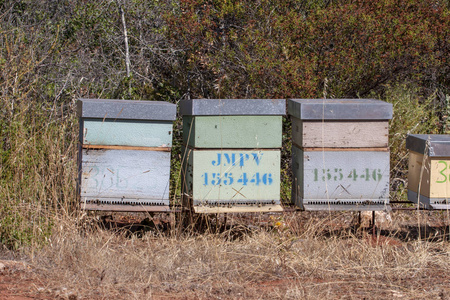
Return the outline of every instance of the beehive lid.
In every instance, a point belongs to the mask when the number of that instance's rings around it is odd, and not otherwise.
[[[372,99],[288,99],[288,114],[296,118],[303,120],[384,120],[388,120],[392,118],[392,104],[383,101]]]
[[[286,115],[286,99],[192,99],[190,100],[186,100],[180,101],[180,115],[205,116],[215,116],[238,115]]]
[[[450,156],[450,135],[430,134],[412,134],[407,137],[406,142],[406,148],[413,151],[421,154],[425,154],[431,157],[446,157]]]
[[[94,118],[117,119],[140,120],[148,120],[171,121],[176,120],[176,105],[171,103],[160,101],[148,101],[126,100],[98,99],[79,99],[77,103],[77,112],[79,117],[84,118]]]

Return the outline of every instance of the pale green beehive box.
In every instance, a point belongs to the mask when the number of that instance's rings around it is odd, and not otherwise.
[[[183,205],[199,213],[278,211],[282,210],[280,199],[280,150],[282,142],[282,117],[285,113],[285,100],[275,99],[194,99],[180,101],[180,113],[183,117],[183,162],[182,166],[183,188]]]
[[[80,99],[77,104],[80,127],[79,167],[78,192],[82,208],[88,210],[121,211],[170,211],[169,204],[170,154],[172,143],[172,128],[176,115],[176,106],[171,103],[156,101],[107,100],[101,99]]]

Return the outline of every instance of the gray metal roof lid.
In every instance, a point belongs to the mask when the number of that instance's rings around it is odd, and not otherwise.
[[[380,100],[370,99],[288,99],[288,114],[296,118],[303,120],[388,120],[392,118],[392,104]]]
[[[118,119],[145,120],[149,120],[172,121],[176,119],[176,105],[174,104],[162,101],[151,101],[129,100],[101,99],[79,99],[77,102],[77,113],[80,118],[95,118]]]
[[[190,100],[183,100],[179,102],[180,112],[181,115],[205,116],[210,116],[241,115],[286,115],[286,99],[192,99]]]
[[[450,156],[450,135],[438,134],[410,134],[406,139],[406,148],[413,151],[421,154],[425,154],[431,157],[446,157]]]

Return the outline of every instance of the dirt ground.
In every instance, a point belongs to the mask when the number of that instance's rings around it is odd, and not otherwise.
[[[236,288],[230,288],[228,297],[226,291],[221,290],[220,294],[212,295],[214,299],[281,299],[288,298],[295,299],[297,295],[303,295],[302,298],[316,298],[313,293],[324,293],[325,289],[334,290],[329,299],[341,298],[350,299],[381,299],[385,287],[387,291],[386,298],[393,295],[388,293],[390,287],[377,286],[379,282],[370,287],[371,281],[362,278],[360,282],[356,282],[354,277],[341,277],[337,280],[312,275],[299,278],[283,278],[244,284]],[[26,258],[17,258],[10,252],[9,256],[3,254],[0,263],[0,300],[58,299],[76,300],[81,299],[112,299],[108,295],[86,296],[66,289],[55,283],[55,278],[35,266],[37,265]],[[368,247],[407,247],[407,243],[412,239],[425,238],[431,240],[435,237],[444,238],[444,243],[449,243],[449,235],[448,230],[450,225],[446,216],[441,213],[431,212],[421,212],[422,218],[426,219],[421,227],[417,226],[417,219],[413,217],[417,212],[395,212],[390,216],[377,215],[377,224],[376,235],[371,235],[371,214],[363,214],[361,221],[368,232],[361,239],[361,243],[366,243]],[[404,293],[398,292],[393,293],[395,299],[415,299],[415,294],[408,294],[408,287],[413,285],[416,290],[421,289],[431,291],[425,295],[434,295],[438,299],[450,299],[450,272],[430,269],[413,283],[397,278],[388,279],[398,285],[404,285],[403,289]],[[120,227],[135,233],[144,230],[168,230],[170,219],[164,218],[151,220],[120,216],[102,218],[103,226],[108,230]],[[185,291],[173,290],[169,287],[159,288],[143,292],[145,299],[206,299],[204,293],[197,293],[195,286]],[[282,230],[292,225],[285,223],[286,217],[274,215],[266,215],[257,219],[243,215],[233,221],[240,226],[255,227],[273,226],[278,227]],[[322,236],[338,236],[344,231],[348,231],[354,224],[354,213],[352,220],[347,213],[340,218],[334,218],[323,228]],[[307,219],[324,217],[319,213],[311,214],[300,213],[298,219]],[[352,291],[352,297],[346,297],[348,289]],[[370,294],[371,289],[377,292],[376,296]],[[289,293],[295,293],[289,297]]]
[[[22,261],[10,260],[0,260],[0,299],[9,300],[18,300],[41,299],[55,299],[55,295],[46,295],[42,293],[46,286],[45,279],[38,276],[28,264]]]

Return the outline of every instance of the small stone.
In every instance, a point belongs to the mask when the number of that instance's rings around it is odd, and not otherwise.
[[[73,294],[70,294],[68,297],[69,300],[77,300],[78,299],[77,295]]]

